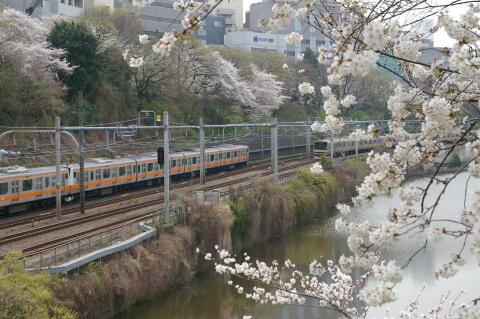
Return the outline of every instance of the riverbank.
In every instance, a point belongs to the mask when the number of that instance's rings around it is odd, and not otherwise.
[[[76,311],[81,318],[108,318],[125,311],[135,304],[163,293],[172,288],[187,284],[195,274],[201,272],[209,266],[198,260],[194,252],[196,247],[200,247],[203,251],[210,251],[214,245],[219,244],[226,248],[232,248],[236,251],[248,248],[257,243],[282,236],[298,225],[330,215],[336,203],[352,197],[356,187],[368,172],[365,162],[357,159],[343,161],[341,166],[321,174],[313,174],[307,169],[300,170],[297,177],[281,185],[275,185],[266,180],[255,180],[252,191],[232,190],[227,205],[201,205],[186,201],[184,209],[185,217],[183,226],[159,227],[158,237],[146,244],[138,246],[101,262],[91,264],[78,272],[59,282],[55,289],[58,303]]]

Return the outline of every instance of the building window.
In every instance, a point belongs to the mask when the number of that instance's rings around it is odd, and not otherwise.
[[[153,2],[149,5],[153,6],[167,8],[173,8],[173,5],[170,3],[155,2],[157,1]]]
[[[201,36],[205,36],[206,34],[205,30],[198,30],[197,33],[197,35]]]
[[[310,40],[308,39],[303,39],[301,42],[301,44],[310,44]]]
[[[160,17],[154,16],[142,15],[140,16],[143,20],[152,21],[156,21],[169,23],[176,24],[180,24],[180,20],[176,19]]]
[[[214,27],[223,27],[223,22],[221,21],[214,21]]]
[[[325,41],[321,40],[316,40],[316,44],[319,45],[324,45],[325,43]]]

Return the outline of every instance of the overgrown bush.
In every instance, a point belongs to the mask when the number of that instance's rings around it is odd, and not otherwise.
[[[189,281],[193,275],[190,265],[189,258],[193,249],[194,240],[192,232],[186,227],[176,227],[172,229],[160,231],[158,237],[151,241],[146,246],[138,245],[127,251],[112,257],[100,267],[94,267],[73,276],[59,284],[56,288],[56,293],[59,304],[69,306],[80,314],[82,318],[106,318],[111,317],[130,308],[134,304],[166,291],[171,287],[180,285]]]

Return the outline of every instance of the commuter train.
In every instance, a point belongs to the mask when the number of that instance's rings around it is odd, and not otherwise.
[[[334,157],[348,156],[349,155],[356,154],[357,144],[359,154],[368,152],[379,146],[385,146],[388,141],[394,142],[395,140],[387,136],[379,136],[375,138],[363,138],[356,141],[355,138],[344,137],[333,141],[333,147]],[[331,141],[326,139],[323,140],[315,141],[313,150],[315,158],[317,158],[322,155],[330,156],[332,149]],[[439,138],[442,142],[447,144],[456,141],[461,135],[451,134],[449,135],[444,135]],[[470,135],[467,139],[471,139]]]
[[[333,147],[334,157],[346,156],[351,155],[356,153],[357,146],[358,144],[358,154],[368,152],[378,146],[384,146],[389,137],[384,136],[380,136],[376,138],[364,138],[357,141],[353,138],[349,138],[347,137],[333,140]],[[330,156],[332,149],[332,141],[324,139],[324,140],[314,141],[314,147],[313,151],[316,158],[322,155]]]
[[[163,165],[159,165],[157,161],[157,153],[150,153],[132,157],[127,157],[111,159],[103,158],[92,158],[85,161],[85,186],[86,196],[91,197],[111,193],[139,185],[149,185],[161,183],[163,176]],[[56,166],[32,168],[28,169],[20,166],[0,167],[0,213],[13,213],[26,210],[35,207],[42,207],[46,205],[51,205],[55,202]],[[207,172],[214,172],[247,165],[249,157],[249,150],[247,145],[225,145],[220,147],[206,148],[204,164]],[[170,153],[170,173],[172,179],[199,174],[200,165],[199,158],[199,149],[191,150]],[[61,165],[61,187],[63,199],[73,199],[79,196],[79,179],[80,171],[79,164]]]

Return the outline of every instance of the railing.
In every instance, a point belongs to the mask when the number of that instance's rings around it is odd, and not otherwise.
[[[47,270],[52,273],[65,272],[78,268],[90,262],[123,250],[127,249],[140,242],[147,240],[155,235],[155,229],[146,225],[155,225],[156,222],[164,220],[164,210],[157,213],[148,215],[105,230],[98,233],[77,238],[53,247],[25,255],[23,267],[31,271],[42,270]],[[229,198],[229,190],[222,192],[217,189],[208,192],[202,193],[200,199],[206,202],[214,203],[218,203]],[[169,219],[169,223],[174,224],[180,224],[183,220],[183,216],[177,205],[173,205]],[[297,173],[289,173],[280,177],[279,183],[283,183],[295,177]],[[243,190],[252,190],[252,184],[249,184],[241,186]]]
[[[24,268],[32,270],[50,268],[56,265],[64,265],[73,259],[91,254],[115,245],[119,246],[115,250],[100,257],[92,258],[87,262],[79,261],[74,268],[77,268],[84,264],[110,254],[127,249],[132,246],[128,240],[136,237],[140,240],[134,244],[146,240],[154,235],[142,237],[142,233],[146,233],[146,229],[147,225],[154,225],[158,220],[163,220],[164,212],[161,211],[157,213],[145,216],[105,230],[97,233],[77,238],[53,247],[31,253],[25,255],[24,262]],[[173,224],[179,224],[183,220],[182,215],[178,210],[174,210],[168,221]]]

